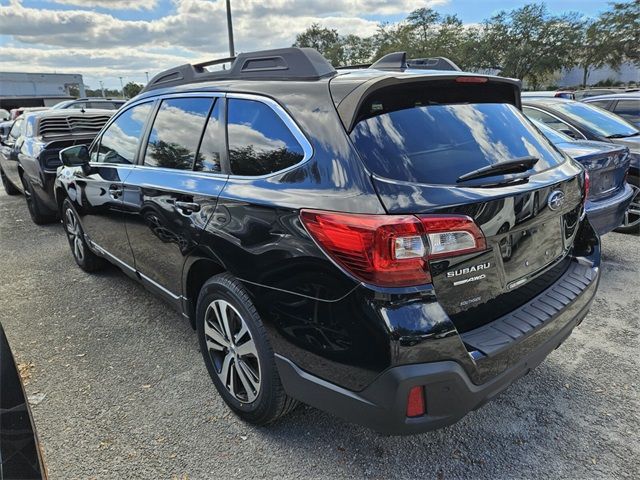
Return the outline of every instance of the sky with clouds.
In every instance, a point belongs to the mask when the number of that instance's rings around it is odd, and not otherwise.
[[[119,75],[127,81],[145,82],[145,71],[151,76],[161,70],[182,63],[228,56],[225,0],[0,0],[0,71],[81,73],[86,84],[95,89],[101,79],[107,87],[119,87]],[[466,23],[477,23],[500,10],[521,7],[527,1],[505,0],[231,0],[234,23],[236,50],[243,51],[290,46],[296,35],[315,22],[336,29],[342,34],[354,33],[365,36],[375,33],[378,22],[398,22],[415,8],[430,7],[442,14],[456,14]],[[592,17],[608,8],[607,0],[546,0],[546,4],[554,14],[573,10]]]

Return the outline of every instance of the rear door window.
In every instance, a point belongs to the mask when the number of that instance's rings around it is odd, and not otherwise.
[[[213,102],[213,98],[187,98],[173,98],[163,100],[154,121],[150,134],[144,157],[144,165],[148,166],[186,170],[191,170],[193,166],[199,141]]]
[[[247,176],[256,176],[268,174],[290,167],[300,162],[304,157],[303,149],[282,119],[266,104],[258,101],[239,99],[229,99],[227,116],[230,169],[232,174]]]
[[[589,101],[588,103],[604,109],[610,109],[608,108],[611,102],[611,100],[596,100],[594,101]]]
[[[636,124],[640,123],[640,98],[637,99],[619,100],[613,111],[617,114],[624,118],[628,121]]]
[[[374,174],[391,179],[430,184],[454,184],[461,175],[486,166],[533,155],[539,159],[534,168],[535,171],[542,171],[561,163],[565,159],[548,142],[546,138],[524,118],[521,112],[512,105],[500,103],[429,105],[417,104],[412,107],[388,111],[383,100],[372,102],[369,110],[370,116],[358,122],[350,135],[364,162]]]
[[[136,155],[145,124],[152,110],[152,102],[140,104],[130,108],[117,117],[115,121],[109,125],[103,134],[100,141],[97,162],[102,163],[129,164],[135,163]]]

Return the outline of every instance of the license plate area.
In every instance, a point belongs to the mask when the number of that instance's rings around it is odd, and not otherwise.
[[[594,196],[599,196],[607,193],[615,189],[616,185],[616,179],[615,172],[610,171],[608,172],[599,173],[595,182],[592,181],[591,191],[590,194]],[[596,176],[595,174],[592,176]]]
[[[516,281],[542,269],[546,266],[551,264],[563,254],[562,228],[561,218],[557,217],[526,229],[510,233],[501,239],[498,244],[502,260],[506,283],[508,285]]]

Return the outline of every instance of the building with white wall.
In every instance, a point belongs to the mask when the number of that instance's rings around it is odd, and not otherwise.
[[[85,90],[82,75],[76,74],[34,73],[12,72],[0,72],[0,108],[8,109],[22,107],[50,106],[64,99],[71,98],[69,87],[77,87],[81,96],[85,96]]]

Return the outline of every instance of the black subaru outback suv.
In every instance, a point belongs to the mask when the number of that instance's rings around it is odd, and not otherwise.
[[[156,76],[143,93],[122,107],[88,148],[75,146],[62,152],[55,193],[77,265],[91,273],[109,260],[174,306],[195,327],[208,372],[224,401],[243,419],[261,425],[272,421],[292,409],[298,400],[385,433],[414,433],[446,426],[486,402],[537,365],[566,339],[587,313],[599,282],[600,242],[584,214],[586,179],[581,166],[554,148],[521,113],[518,81],[459,72],[407,69],[404,55],[394,54],[365,69],[337,71],[314,49],[284,49],[238,55],[230,69],[210,73],[205,67],[214,63],[181,66]]]

